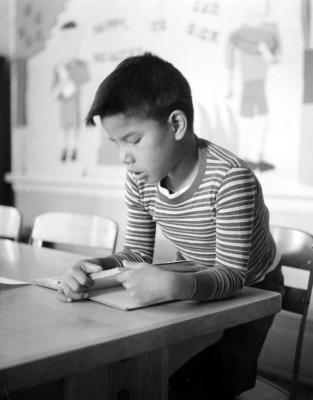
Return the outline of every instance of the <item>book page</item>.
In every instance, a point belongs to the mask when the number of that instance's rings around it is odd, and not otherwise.
[[[103,289],[113,287],[121,284],[116,280],[116,276],[120,273],[121,268],[112,268],[112,269],[101,271],[97,273],[90,274],[91,279],[95,282],[91,288],[93,290]],[[42,278],[36,278],[33,282],[37,285],[42,286],[56,290],[59,288],[62,282],[61,277],[50,277],[46,278],[44,277]]]
[[[162,303],[169,302],[163,300],[157,301],[147,305],[147,304],[143,305],[137,302],[132,298],[127,290],[122,286],[116,288],[112,288],[104,290],[95,291],[89,299],[90,300],[121,310],[125,311],[148,307]]]
[[[94,284],[90,289],[89,293],[90,295],[89,299],[96,302],[122,310],[131,310],[151,306],[155,304],[164,303],[165,301],[161,300],[148,305],[143,305],[138,303],[133,299],[125,288],[116,280],[116,276],[124,270],[127,270],[127,267],[123,268],[116,267],[111,269],[98,272],[90,275],[90,277],[94,280]],[[205,268],[198,266],[190,261],[182,260],[180,261],[166,262],[158,264],[152,264],[155,266],[165,270],[182,273],[185,272],[197,272]],[[38,278],[34,280],[35,284],[57,290],[61,283],[62,282],[60,277],[52,277],[48,278]]]
[[[30,285],[31,283],[32,282],[27,282],[23,281],[15,280],[8,278],[4,277],[0,277],[0,287],[11,287],[25,285]]]

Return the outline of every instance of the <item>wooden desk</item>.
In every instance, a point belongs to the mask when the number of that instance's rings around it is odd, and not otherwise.
[[[1,290],[0,307],[0,394],[24,390],[24,398],[28,392],[30,398],[54,398],[79,399],[167,399],[167,378],[180,364],[202,348],[218,340],[225,328],[278,312],[280,308],[280,294],[246,287],[236,299],[204,303],[189,301],[175,302],[132,311],[121,311],[90,301],[63,303],[57,299],[55,291],[32,285]],[[0,243],[0,276],[14,279],[30,281],[37,277],[59,275],[82,257],[77,255],[49,249],[38,248],[3,240]],[[40,384],[50,388],[47,395],[40,395]]]

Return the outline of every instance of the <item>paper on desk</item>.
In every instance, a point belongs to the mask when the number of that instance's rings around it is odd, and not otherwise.
[[[0,286],[13,286],[26,285],[30,285],[31,283],[29,282],[21,281],[3,277],[0,276]]]

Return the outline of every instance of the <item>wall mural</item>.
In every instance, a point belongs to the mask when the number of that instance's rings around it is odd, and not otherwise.
[[[233,85],[234,69],[236,66],[235,50],[239,52],[239,58],[241,72],[240,83],[241,87],[240,102],[240,114],[244,120],[251,120],[246,123],[242,122],[242,132],[239,145],[238,154],[250,164],[253,168],[262,171],[269,170],[275,168],[273,164],[265,161],[264,156],[266,145],[266,139],[269,129],[269,109],[266,91],[266,80],[269,66],[278,62],[280,50],[280,41],[277,24],[267,20],[269,9],[259,10],[246,10],[245,20],[229,37],[227,60],[230,73],[228,98],[233,97]]]
[[[70,159],[74,161],[78,158],[79,136],[83,118],[81,110],[81,88],[89,79],[88,63],[81,59],[77,58],[79,44],[76,35],[77,23],[73,21],[69,21],[61,26],[64,44],[67,48],[67,53],[55,64],[53,72],[53,78],[52,91],[55,98],[59,104],[59,122],[62,130],[64,142],[60,156],[60,161],[65,162]]]
[[[13,138],[14,172],[28,176],[37,175],[70,176],[87,178],[101,175],[105,166],[119,164],[117,150],[101,132],[99,127],[86,129],[84,119],[98,84],[126,57],[150,51],[174,63],[184,74],[191,84],[195,107],[195,133],[235,152],[250,163],[260,177],[288,177],[313,185],[312,163],[313,145],[312,134],[308,130],[308,121],[313,124],[312,31],[311,0],[274,0],[136,0],[136,6],[128,0],[62,0],[56,1],[16,0],[16,45],[12,47],[16,80],[13,108],[15,112]],[[30,42],[27,54],[22,53],[22,39]]]
[[[19,126],[27,125],[27,120],[25,99],[27,87],[27,60],[43,50],[49,37],[52,26],[55,24],[57,15],[63,10],[66,0],[59,0],[52,2],[48,0],[19,0],[15,8],[15,41],[13,47],[13,69],[16,76],[17,96],[13,116],[13,122]]]

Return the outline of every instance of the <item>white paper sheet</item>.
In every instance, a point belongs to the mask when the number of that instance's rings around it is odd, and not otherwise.
[[[28,285],[32,284],[29,282],[22,281],[10,279],[11,278],[1,277],[0,275],[0,285],[3,286],[7,286],[5,285],[11,286]]]

